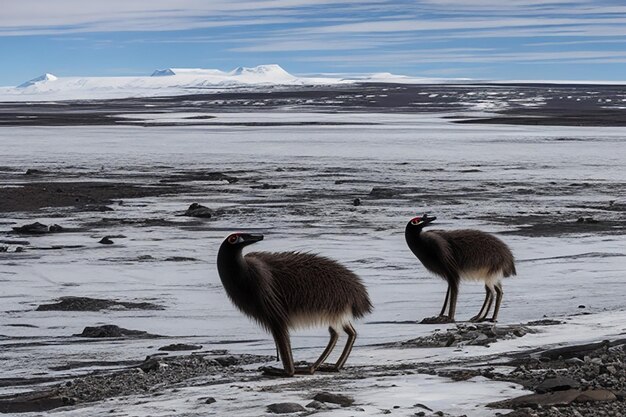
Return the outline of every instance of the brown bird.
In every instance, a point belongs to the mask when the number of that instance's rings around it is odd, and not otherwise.
[[[351,322],[372,311],[372,307],[366,288],[357,275],[335,261],[318,255],[294,252],[253,252],[243,255],[241,250],[246,246],[264,239],[262,234],[234,233],[227,237],[220,246],[217,259],[218,272],[227,294],[236,307],[271,333],[283,364],[283,369],[268,367],[263,370],[267,374],[281,376],[292,376],[296,373],[312,374],[317,370],[338,371],[343,367],[351,351],[357,334]],[[328,326],[331,339],[320,357],[310,366],[295,368],[293,360],[289,333],[291,329],[313,326]],[[335,346],[341,329],[349,336],[345,347],[336,364],[323,365]]]
[[[482,307],[478,314],[469,320],[477,322],[485,321],[495,298],[495,305],[493,315],[489,321],[496,322],[503,295],[501,279],[505,277],[516,275],[514,258],[508,246],[502,241],[493,235],[477,230],[437,230],[423,231],[423,228],[437,219],[424,214],[409,221],[405,229],[405,238],[409,247],[427,269],[447,281],[448,287],[446,298],[439,316],[424,319],[421,323],[441,323],[454,322],[459,285],[461,280],[471,280],[485,282],[486,296]]]

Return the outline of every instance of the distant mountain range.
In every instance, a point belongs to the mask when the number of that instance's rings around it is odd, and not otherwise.
[[[229,72],[213,69],[169,68],[156,70],[149,76],[109,77],[60,77],[47,73],[23,83],[16,87],[0,87],[0,101],[49,101],[72,100],[106,99],[136,97],[183,95],[205,92],[209,93],[233,89],[272,88],[286,86],[340,85],[359,83],[435,84],[457,83],[484,83],[488,81],[466,79],[422,78],[382,73],[348,76],[329,75],[309,76],[294,76],[275,64],[251,67],[239,67]],[[531,81],[535,83],[560,83],[552,81]],[[586,82],[590,84],[602,84],[597,82]],[[563,81],[562,83],[574,83]]]
[[[342,77],[327,75],[301,77],[292,75],[278,65],[260,65],[252,68],[240,67],[228,72],[215,69],[169,68],[156,70],[149,76],[115,77],[60,77],[50,74],[45,74],[30,80],[16,87],[0,87],[0,101],[37,101],[79,99],[96,99],[178,95],[206,92],[223,91],[223,89],[289,86],[306,86],[348,84],[362,82],[408,83],[412,84],[429,83],[460,82],[460,79],[440,79],[408,77],[386,73]]]

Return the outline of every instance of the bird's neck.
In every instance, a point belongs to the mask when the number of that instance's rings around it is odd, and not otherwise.
[[[411,250],[415,253],[421,252],[424,245],[424,242],[422,238],[422,230],[421,226],[420,228],[410,228],[412,229],[406,228],[405,231],[405,238],[408,245]]]
[[[235,285],[243,283],[249,279],[248,266],[243,256],[241,247],[233,247],[226,243],[221,245],[218,254],[217,261],[218,271],[223,284],[228,288],[229,285]]]

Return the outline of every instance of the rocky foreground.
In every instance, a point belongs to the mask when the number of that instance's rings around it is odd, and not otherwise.
[[[522,385],[535,393],[488,404],[489,408],[513,410],[503,415],[514,417],[541,417],[626,416],[626,339],[622,339],[548,350],[537,350],[509,355],[509,361],[502,363],[503,357],[495,356],[452,363],[408,363],[399,365],[361,366],[349,367],[332,378],[317,380],[313,384],[304,377],[293,378],[293,383],[285,385],[285,379],[263,376],[256,368],[274,359],[270,357],[244,354],[234,356],[223,350],[202,351],[201,346],[176,343],[159,348],[162,353],[148,356],[145,360],[128,364],[116,370],[94,371],[41,388],[35,388],[27,392],[0,397],[0,413],[40,412],[64,407],[81,408],[116,397],[138,395],[158,396],[187,387],[259,381],[277,381],[264,386],[263,391],[282,390],[290,386],[304,388],[308,392],[306,400],[294,393],[294,401],[267,404],[267,413],[308,415],[335,409],[348,409],[355,412],[364,411],[354,397],[340,392],[343,381],[375,379],[381,375],[430,374],[458,381],[480,376],[498,381],[506,381]],[[522,337],[536,327],[525,325],[496,326],[492,325],[461,325],[443,332],[435,332],[429,337],[396,343],[395,347],[410,349],[433,347],[476,345],[486,346],[499,340]],[[151,337],[109,325],[87,328],[79,337]],[[416,402],[409,415],[420,416],[450,416],[445,413]],[[204,397],[197,400],[205,406],[221,401],[230,401],[225,398]],[[17,385],[18,381],[3,380],[2,386]],[[542,325],[557,324],[552,320],[546,320]],[[190,354],[172,353],[185,350],[194,352]],[[392,410],[380,410],[384,415]],[[18,384],[29,384],[23,380]]]

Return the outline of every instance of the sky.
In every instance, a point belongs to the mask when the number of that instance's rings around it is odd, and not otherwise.
[[[149,75],[157,68],[210,68],[229,70],[239,66],[278,64],[294,75],[375,73],[382,72],[422,77],[463,78],[498,80],[626,80],[626,0],[421,0],[407,1],[373,0],[2,0],[0,15],[0,86],[16,85],[45,73],[61,76],[125,76]]]

